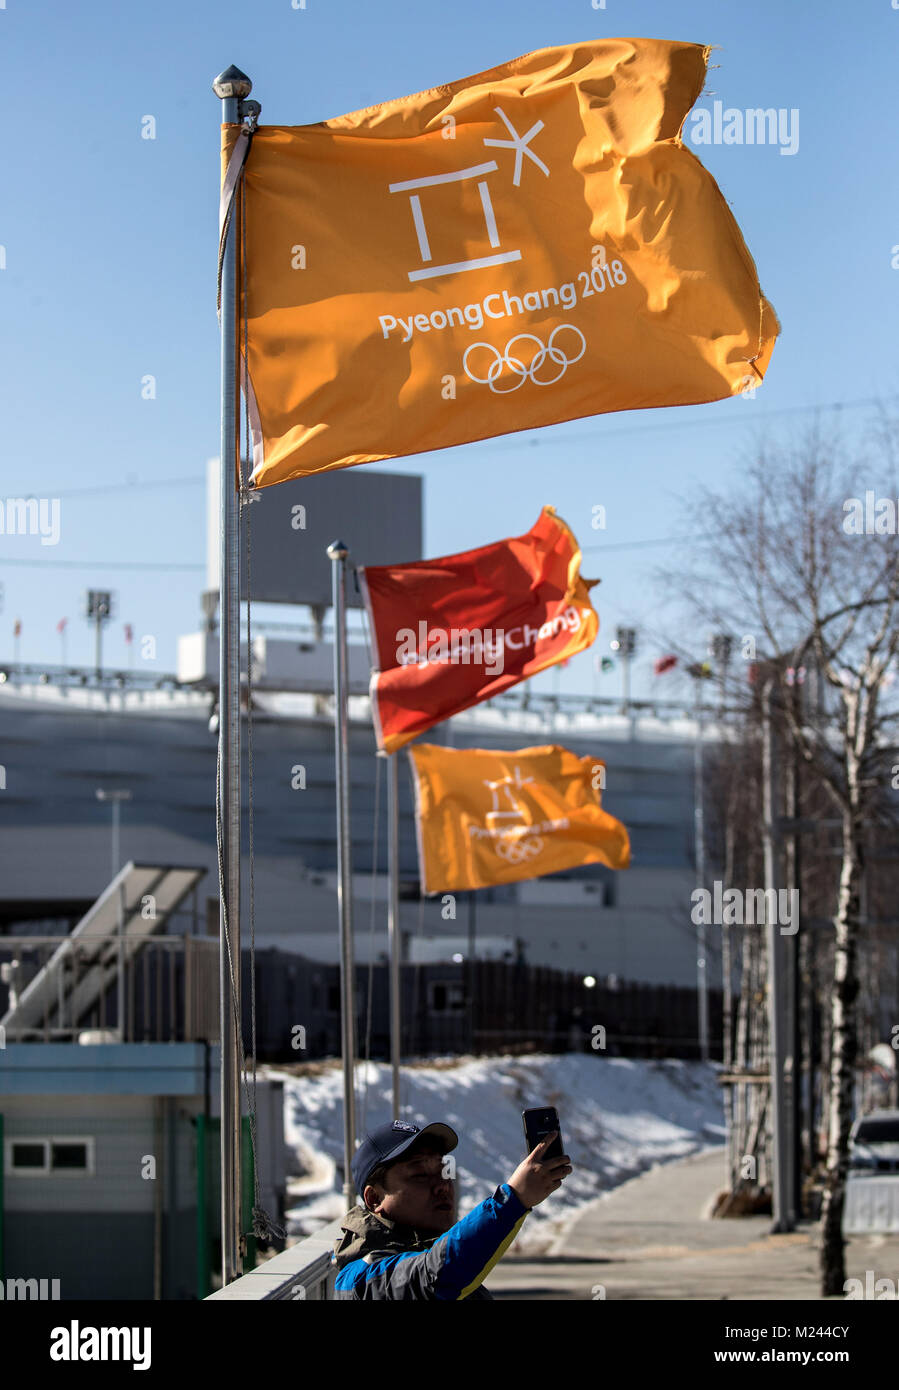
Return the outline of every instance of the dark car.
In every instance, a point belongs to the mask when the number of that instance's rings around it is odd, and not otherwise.
[[[899,1110],[876,1110],[855,1120],[850,1136],[849,1166],[851,1171],[863,1174],[899,1173]]]

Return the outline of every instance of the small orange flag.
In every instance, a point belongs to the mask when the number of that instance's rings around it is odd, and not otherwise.
[[[579,756],[560,746],[533,747],[509,752],[478,749],[460,750],[418,743],[409,749],[415,783],[421,881],[426,894],[470,889],[534,878],[582,865],[600,863],[616,870],[630,866],[629,834],[623,824],[601,808],[600,791],[605,782],[605,764],[599,759]]]
[[[377,667],[369,686],[378,747],[391,753],[420,733],[479,702],[494,697],[519,682],[586,649],[597,636],[599,620],[588,595],[592,583],[580,575],[581,552],[574,534],[549,505],[528,533],[458,554],[396,566],[360,567],[358,573],[372,629]]]
[[[779,327],[738,226],[713,177],[683,143],[681,128],[704,83],[709,49],[697,44],[630,37],[538,50],[488,72],[312,125],[258,127],[245,168],[246,345],[249,370],[248,410],[254,441],[253,483],[263,486],[327,470],[426,451],[605,412],[700,403],[740,394],[764,377]],[[230,188],[244,145],[227,171],[240,127],[222,128],[224,188]]]

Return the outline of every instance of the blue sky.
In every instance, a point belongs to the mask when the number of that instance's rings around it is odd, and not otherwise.
[[[682,506],[697,484],[734,479],[757,441],[789,438],[820,410],[849,433],[864,423],[863,401],[895,395],[899,271],[890,264],[899,235],[895,102],[899,17],[892,0],[717,3],[563,0],[426,1],[293,0],[157,0],[153,5],[6,1],[0,10],[7,128],[3,162],[0,381],[3,415],[0,498],[31,493],[62,498],[60,544],[44,547],[33,537],[0,537],[0,660],[13,657],[13,621],[22,619],[21,660],[58,662],[57,620],[69,618],[67,661],[89,663],[93,640],[80,608],[86,587],[108,587],[117,593],[117,614],[104,645],[109,664],[127,664],[122,624],[157,637],[156,670],[174,670],[176,636],[197,628],[205,551],[205,460],[219,450],[218,328],[215,309],[220,106],[209,84],[232,61],[252,76],[264,123],[302,124],[459,78],[540,47],[610,36],[652,36],[720,45],[701,106],[796,108],[800,147],[790,156],[773,146],[693,145],[734,210],[783,328],[766,381],[753,400],[607,416],[384,465],[424,473],[426,555],[455,551],[528,529],[547,501],[571,524],[586,550],[584,573],[601,576],[599,644],[560,674],[537,677],[538,688],[591,691],[594,653],[607,652],[616,622],[629,622],[641,631],[634,693],[652,689],[651,662],[666,645],[656,568],[685,552],[703,517],[684,521]],[[606,531],[590,530],[595,505],[606,508]],[[156,400],[140,397],[145,374],[157,379]],[[145,115],[156,117],[156,140],[140,138]],[[670,535],[680,539],[668,547],[645,544]],[[676,674],[664,693],[681,693]],[[618,689],[607,675],[601,693]]]

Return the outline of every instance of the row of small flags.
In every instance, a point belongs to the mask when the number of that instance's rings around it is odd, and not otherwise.
[[[686,673],[695,679],[711,679],[714,674],[714,668],[708,660],[700,663],[693,663],[685,667]],[[784,679],[787,686],[804,685],[807,673],[804,665],[796,668],[791,666],[784,670]],[[673,654],[655,660],[653,669],[655,675],[660,675],[674,668],[678,663],[678,658]],[[751,662],[747,669],[747,678],[750,684],[756,683],[756,662]]]
[[[125,624],[123,628],[124,634],[124,640],[127,646],[133,644],[133,628],[131,624]],[[59,620],[56,625],[56,631],[61,637],[65,633],[68,623],[68,619],[64,617]],[[23,625],[21,619],[14,620],[13,633],[14,637],[19,637],[22,633]]]

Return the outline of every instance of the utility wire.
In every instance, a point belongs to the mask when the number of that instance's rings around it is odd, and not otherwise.
[[[161,563],[112,561],[62,561],[31,559],[17,559],[0,556],[0,565],[18,565],[44,567],[149,570],[158,571],[163,570],[199,571],[206,568],[203,564],[183,563]],[[713,539],[716,533],[689,534],[664,538],[619,542],[601,546],[581,547],[584,554],[671,544],[703,539]]]
[[[733,424],[738,421],[722,417],[717,419],[687,420],[561,436],[557,439],[535,434],[525,442],[516,437],[499,444],[494,440],[472,441],[499,450],[536,446],[552,442],[564,444],[580,441],[600,442],[605,439],[619,436],[704,427],[711,428]],[[205,476],[198,475],[171,479],[99,485],[53,493],[57,498],[93,495],[119,491],[146,490],[205,484]],[[0,564],[34,567],[86,568],[159,571],[159,563],[112,561],[61,561],[0,557]],[[849,401],[793,406],[770,411],[748,413],[742,423],[770,419],[787,415],[828,410],[837,411],[876,406],[884,398],[870,397]],[[694,534],[614,543],[601,546],[582,547],[582,553],[610,552],[617,550],[654,547],[713,537],[714,533],[698,535]],[[206,569],[204,565],[188,563],[166,563],[163,569],[194,572]]]
[[[732,419],[724,414],[714,418],[668,420],[655,424],[625,426],[610,430],[601,429],[548,438],[533,431],[516,432],[516,437],[500,444],[496,441],[502,437],[471,442],[496,449],[530,447],[553,442],[564,444],[577,441],[600,441],[608,438],[664,431],[731,426],[739,421],[746,423],[808,412],[837,411],[877,406],[885,400],[895,400],[899,397],[890,395],[885,397],[860,398],[856,400],[789,406],[767,411],[752,411]],[[183,475],[175,478],[100,484],[60,491],[54,488],[45,488],[45,494],[60,498],[154,489],[180,489],[186,486],[206,485],[205,475]],[[533,436],[524,442],[517,437],[523,432]],[[37,497],[33,490],[25,497]],[[607,416],[594,416],[597,421]],[[544,425],[541,430],[553,427]]]
[[[61,490],[47,487],[41,495],[57,498],[66,498],[110,493],[163,488],[170,489],[179,489],[188,485],[199,485],[207,481],[201,474],[167,479],[154,479],[142,481],[134,479],[116,483],[97,484],[83,487]],[[28,493],[17,494],[26,500],[40,496],[32,491]]]
[[[206,567],[203,563],[171,562],[142,562],[79,560],[45,560],[0,556],[0,565],[57,568],[149,570],[159,573],[167,570],[188,571],[205,571]]]
[[[700,540],[714,539],[718,535],[717,531],[707,533],[692,533],[688,536],[683,535],[660,538],[615,543],[599,546],[581,547],[582,554],[593,553],[604,553],[616,550],[657,546]]]
[[[876,406],[884,400],[894,400],[898,398],[892,395],[885,397],[859,398],[858,400],[784,407],[767,411],[745,411],[747,402],[743,402],[745,415],[730,416],[676,421],[668,420],[655,424],[626,426],[610,430],[599,429],[592,431],[561,435],[550,440],[535,434],[525,442],[514,439],[499,444],[490,439],[477,442],[498,450],[527,447],[553,442],[563,445],[576,442],[602,443],[607,439],[625,436],[699,428],[718,428],[769,420],[788,415],[812,412],[845,410]],[[592,417],[598,420],[605,419],[605,415]],[[685,407],[670,407],[681,411]]]

